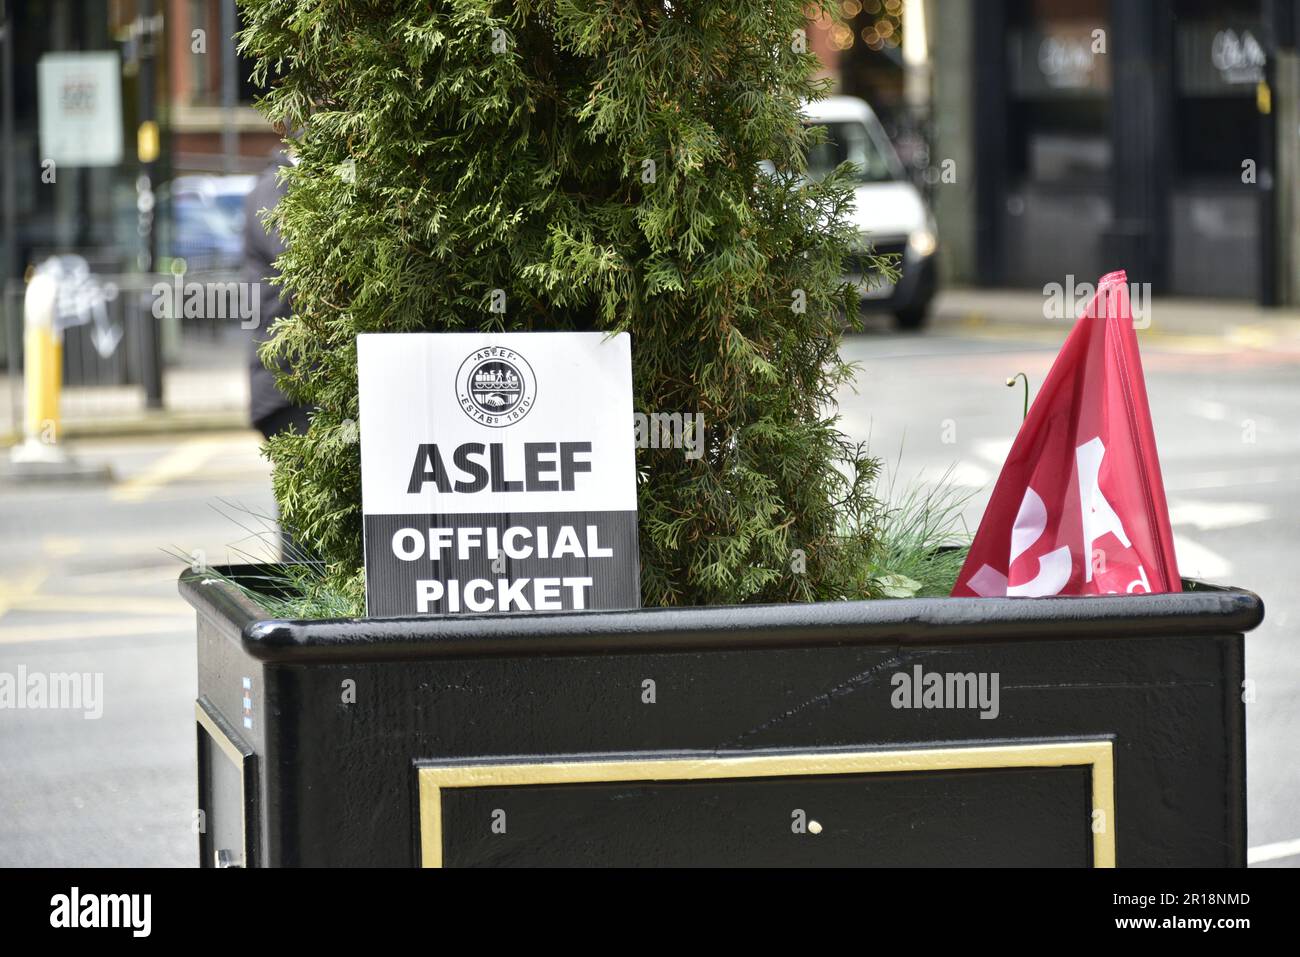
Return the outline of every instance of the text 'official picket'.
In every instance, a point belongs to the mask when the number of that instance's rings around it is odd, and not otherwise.
[[[488,560],[496,561],[502,554],[509,559],[606,558],[614,556],[613,548],[600,545],[598,525],[586,525],[584,539],[573,526],[563,525],[558,530],[552,543],[548,527],[512,526],[502,530],[495,526],[450,528],[446,527],[429,527],[426,533],[414,528],[400,528],[391,539],[392,553],[400,560],[410,562],[425,559],[436,562],[452,556],[443,554],[454,547],[456,559],[463,561],[482,551]]]

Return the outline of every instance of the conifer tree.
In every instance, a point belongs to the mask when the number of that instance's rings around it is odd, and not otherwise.
[[[707,436],[702,458],[687,458],[679,448],[637,450],[643,603],[650,605],[816,600],[866,596],[875,463],[836,429],[835,393],[852,375],[838,353],[842,316],[857,314],[854,293],[841,280],[841,260],[856,238],[847,219],[853,192],[843,171],[814,183],[803,174],[811,134],[800,122],[800,103],[826,93],[806,44],[807,12],[822,5],[796,0],[243,0],[242,49],[255,60],[255,79],[268,89],[259,106],[281,128],[297,131],[286,197],[272,213],[289,250],[278,262],[294,307],[262,354],[289,365],[281,384],[292,397],[319,409],[307,434],[278,436],[269,443],[278,506],[302,544],[325,562],[332,581],[360,596],[362,555],[355,335],[372,332],[569,329],[627,331],[632,335],[636,411],[702,413]],[[504,291],[506,312],[492,310],[494,289]]]

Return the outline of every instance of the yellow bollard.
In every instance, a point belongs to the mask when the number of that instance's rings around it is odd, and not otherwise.
[[[24,391],[25,397],[24,440],[10,451],[8,462],[0,465],[7,476],[20,481],[44,482],[54,478],[65,480],[112,481],[112,471],[107,465],[85,465],[67,452],[61,443],[60,397],[62,378],[62,332],[56,321],[59,285],[57,264],[46,268],[38,268],[28,283],[24,301]]]
[[[62,335],[55,322],[58,283],[54,277],[38,273],[29,282],[24,299],[24,383],[25,389],[24,450],[28,456],[49,459],[58,457],[57,443],[60,437],[60,402],[62,359]]]

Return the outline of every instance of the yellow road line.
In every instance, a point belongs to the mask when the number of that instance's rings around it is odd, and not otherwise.
[[[174,599],[107,595],[49,594],[15,595],[8,600],[8,609],[18,611],[122,614],[147,615],[173,615],[185,607],[183,600],[178,596]]]
[[[78,571],[67,579],[69,585],[90,591],[106,588],[114,588],[119,589],[125,585],[142,583],[147,584],[173,583],[184,568],[188,567],[189,562],[173,558],[153,565],[145,565],[126,569],[111,567],[107,567],[91,571]]]
[[[38,568],[30,571],[11,585],[0,579],[0,616],[4,615],[11,607],[15,607],[16,603],[27,599],[36,594],[44,581],[48,576],[48,570]]]
[[[84,543],[80,538],[52,535],[43,537],[42,547],[45,554],[57,557],[66,557],[81,553],[84,547]]]
[[[210,438],[195,438],[182,443],[153,463],[139,474],[118,484],[110,493],[110,500],[118,502],[137,502],[145,500],[155,491],[164,485],[192,474],[220,449],[228,443]]]
[[[156,618],[98,619],[81,622],[66,622],[38,625],[22,625],[0,626],[0,645],[39,641],[118,637],[172,633],[188,634],[193,632],[194,622],[192,617]]]
[[[1148,340],[1152,346],[1168,352],[1210,355],[1225,355],[1266,348],[1263,338],[1246,336],[1234,338],[1225,336],[1165,333],[1152,329],[1139,331],[1140,341]],[[972,338],[996,341],[1020,341],[1040,343],[1058,343],[1063,341],[1069,329],[1053,330],[1026,324],[1024,327],[1008,324],[967,324],[961,333]]]
[[[1260,325],[1244,326],[1231,326],[1224,337],[1235,346],[1264,350],[1271,348],[1279,339],[1277,331]]]

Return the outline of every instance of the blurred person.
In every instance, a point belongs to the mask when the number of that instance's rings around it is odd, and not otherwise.
[[[250,365],[250,422],[267,439],[291,428],[301,434],[306,432],[313,408],[293,403],[277,386],[275,371],[264,366],[258,355],[258,348],[267,340],[276,321],[290,313],[291,301],[269,281],[279,275],[274,263],[285,247],[278,228],[263,223],[263,212],[272,209],[283,195],[285,187],[280,180],[279,170],[296,162],[291,155],[281,149],[261,174],[245,200],[243,236],[243,281],[259,284],[260,320],[252,335]]]
[[[305,435],[314,408],[294,403],[278,386],[275,372],[264,365],[258,355],[258,348],[269,338],[275,322],[291,313],[291,300],[269,281],[280,274],[274,263],[285,247],[278,228],[263,222],[263,212],[272,209],[284,194],[285,188],[279,174],[282,168],[294,164],[295,160],[287,151],[279,150],[269,165],[258,177],[244,204],[242,281],[259,285],[260,320],[252,333],[250,344],[250,423],[267,439],[290,429]],[[281,527],[279,543],[280,559],[301,561],[305,557],[294,545],[290,530]],[[283,358],[276,367],[288,368]]]

